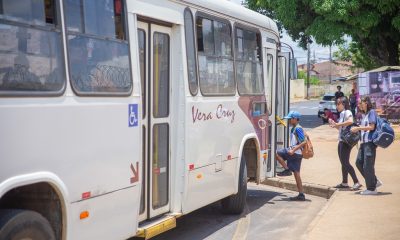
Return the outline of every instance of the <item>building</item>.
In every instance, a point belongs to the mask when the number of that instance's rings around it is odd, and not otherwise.
[[[352,67],[353,66],[351,62],[343,61],[334,61],[336,60],[332,61],[333,62],[328,61],[312,64],[311,65],[310,75],[316,77],[321,80],[321,83],[330,83],[331,80],[335,80],[346,79],[343,77],[345,77],[356,74],[362,71],[362,69],[359,69],[353,70]],[[303,71],[306,72],[307,70],[307,64],[302,64],[298,66],[299,71]]]

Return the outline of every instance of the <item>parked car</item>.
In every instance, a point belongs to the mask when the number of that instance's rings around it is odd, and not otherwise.
[[[338,116],[338,113],[336,107],[335,99],[335,95],[333,94],[326,94],[321,98],[323,99],[319,102],[318,113],[318,117],[321,118],[321,115],[324,114],[324,109],[326,108],[331,111],[331,112],[337,116]]]

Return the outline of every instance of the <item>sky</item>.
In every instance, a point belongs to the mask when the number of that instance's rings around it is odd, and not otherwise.
[[[295,57],[297,60],[298,64],[302,64],[307,62],[307,51],[302,49],[303,48],[298,47],[298,43],[292,41],[291,37],[289,36],[284,32],[281,41],[288,44],[293,48]],[[310,59],[314,59],[314,55],[317,62],[320,62],[329,60],[329,47],[324,47],[320,45],[314,43],[312,44],[311,45],[311,52]],[[244,0],[229,0],[237,4],[242,4],[240,3]],[[332,48],[332,53],[338,49],[335,45]]]

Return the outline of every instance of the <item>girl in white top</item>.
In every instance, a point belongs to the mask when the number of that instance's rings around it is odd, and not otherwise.
[[[338,112],[340,112],[340,117],[337,123],[330,119],[329,122],[331,127],[335,128],[339,130],[338,143],[338,153],[339,159],[341,163],[342,169],[341,167],[342,173],[342,182],[337,185],[336,184],[336,188],[349,188],[348,181],[348,174],[350,174],[354,184],[352,188],[354,190],[358,190],[362,186],[359,182],[354,169],[351,165],[349,161],[352,146],[349,145],[342,141],[341,137],[341,133],[344,128],[353,124],[353,116],[351,111],[349,110],[350,108],[348,99],[345,97],[341,97],[336,100],[336,104]]]

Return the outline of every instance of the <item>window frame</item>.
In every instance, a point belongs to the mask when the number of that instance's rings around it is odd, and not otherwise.
[[[166,118],[170,117],[171,111],[171,82],[171,36],[168,34],[164,32],[154,31],[151,37],[153,41],[152,42],[150,47],[152,52],[151,63],[152,73],[152,77],[150,85],[152,93],[151,96],[152,107],[150,108],[152,109],[151,113],[153,118],[155,119],[159,119]],[[154,39],[155,34],[161,34],[167,36],[169,45],[168,48],[168,90],[167,92],[168,96],[167,115],[165,116],[155,116],[154,108],[154,104],[157,102],[154,99],[154,95],[155,85],[153,81],[154,79],[154,50],[154,43],[155,37]]]
[[[202,96],[209,97],[215,97],[236,96],[237,90],[237,86],[235,73],[236,69],[235,60],[234,41],[233,32],[233,28],[232,24],[230,20],[215,16],[200,11],[196,11],[194,22],[195,26],[195,36],[196,46],[195,44],[197,59],[197,65],[198,73],[200,72],[199,61],[199,55],[205,56],[208,57],[212,57],[216,59],[228,59],[232,60],[233,66],[233,81],[234,89],[235,89],[233,93],[221,94],[222,93],[210,94],[204,93],[201,86],[200,79],[200,74],[198,74],[198,79],[199,89]],[[196,23],[198,18],[204,18],[213,21],[217,21],[222,23],[226,23],[229,26],[231,39],[231,48],[232,56],[231,58],[223,57],[218,57],[214,55],[203,54],[199,54],[198,47],[198,42],[197,27]],[[215,52],[215,37],[214,39],[214,54]]]
[[[236,45],[237,33],[237,29],[245,30],[249,31],[254,32],[260,37],[260,60],[262,60],[258,63],[261,63],[261,76],[262,92],[257,94],[253,93],[240,93],[239,88],[239,84],[237,84],[237,91],[240,97],[241,96],[260,96],[265,95],[264,70],[264,58],[262,49],[263,49],[262,39],[262,35],[260,30],[258,28],[249,26],[236,22],[235,21],[234,28],[234,40],[235,46],[234,44],[235,67],[235,71],[234,73],[236,81],[238,82],[239,80],[236,75],[236,63],[237,61],[241,62],[245,62],[245,61],[238,59],[236,55]],[[250,62],[256,63],[256,61],[252,61]]]
[[[50,24],[46,23],[46,21],[44,25],[36,25],[32,23],[25,21],[11,20],[7,18],[0,18],[0,24],[9,25],[15,27],[19,27],[47,32],[60,33],[60,46],[64,48],[64,37],[62,24],[61,17],[61,5],[60,0],[53,0],[55,6],[55,10],[53,14],[55,15],[55,24]],[[0,89],[0,97],[57,97],[61,96],[65,93],[67,84],[66,85],[67,79],[66,75],[67,73],[67,65],[65,61],[66,53],[65,55],[64,49],[60,49],[60,59],[63,63],[62,75],[63,77],[62,86],[59,90],[55,91],[46,91],[40,90],[36,91],[32,90],[27,91],[9,90],[4,91]]]
[[[196,74],[195,78],[196,82],[196,91],[193,93],[190,87],[189,70],[189,63],[186,58],[187,63],[186,65],[187,69],[188,85],[189,91],[192,96],[196,96],[199,92],[199,79],[198,62],[197,39],[195,19],[194,15],[192,11],[188,6],[184,10],[184,23],[186,27],[185,17],[186,12],[189,12],[192,20],[193,39],[195,64],[195,70]],[[187,51],[188,53],[188,48],[186,34],[186,29],[185,27],[184,33],[185,31],[185,43],[186,55],[188,56]]]
[[[133,74],[131,52],[130,37],[128,25],[128,16],[126,0],[121,0],[123,7],[122,15],[123,20],[122,22],[125,33],[125,40],[92,34],[85,33],[84,14],[83,5],[81,5],[81,16],[82,28],[82,32],[76,31],[72,31],[68,30],[67,22],[66,5],[66,1],[63,1],[64,22],[65,40],[65,44],[67,60],[68,75],[71,88],[75,94],[80,97],[127,97],[131,95],[133,91]],[[87,92],[79,91],[76,86],[75,81],[72,80],[71,75],[70,56],[69,51],[68,36],[71,35],[78,36],[95,39],[96,40],[110,41],[116,43],[126,43],[128,47],[128,60],[130,83],[130,87],[129,91],[125,92]],[[137,31],[137,28],[134,30]]]
[[[272,115],[272,111],[273,107],[274,107],[272,103],[273,103],[273,94],[274,90],[275,92],[277,91],[276,86],[275,84],[274,86],[274,55],[270,53],[267,53],[266,56],[266,64],[268,63],[268,57],[271,56],[271,78],[271,82],[268,86],[268,88],[271,87],[270,91],[271,91],[269,98],[270,105],[270,109],[268,109],[269,114],[267,115],[271,116]],[[267,73],[267,78],[269,78],[268,73],[269,75],[268,66],[269,65],[266,65]],[[268,107],[268,99],[266,99],[267,101],[267,109]],[[275,89],[274,87],[275,85]]]

